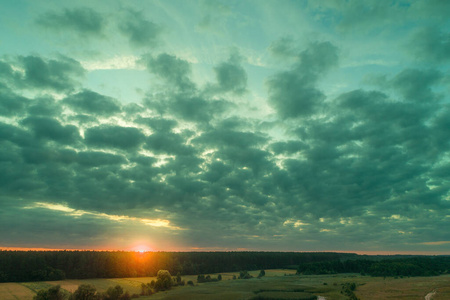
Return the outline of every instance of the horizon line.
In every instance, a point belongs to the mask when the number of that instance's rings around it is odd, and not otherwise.
[[[202,249],[197,248],[177,250],[170,249],[168,250],[147,250],[113,249],[95,249],[57,248],[29,247],[0,247],[0,251],[34,251],[38,252],[45,251],[82,251],[105,252],[129,252],[144,253],[151,252],[149,253],[166,252],[275,252],[298,253],[339,253],[363,255],[381,255],[385,256],[402,255],[450,255],[450,252],[440,251],[397,251],[393,250],[373,251],[355,250],[357,251],[345,250],[267,250],[245,249],[240,248],[234,249],[216,249],[212,248],[210,249],[206,248]]]

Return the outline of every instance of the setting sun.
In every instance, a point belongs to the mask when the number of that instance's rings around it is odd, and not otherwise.
[[[154,250],[149,246],[145,245],[139,245],[137,246],[136,246],[130,249],[132,251],[142,253],[152,251]]]

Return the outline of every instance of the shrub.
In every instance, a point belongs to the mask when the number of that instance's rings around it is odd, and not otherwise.
[[[38,291],[37,295],[33,297],[33,300],[62,300],[66,299],[66,296],[61,290],[59,285],[51,287],[47,290],[42,290]]]
[[[153,293],[152,284],[150,283],[144,284],[146,283],[142,283],[141,286],[141,295],[145,296],[152,295]],[[153,285],[154,287],[154,284]]]
[[[170,289],[172,286],[172,278],[170,272],[166,270],[159,270],[157,274],[157,281],[155,282],[154,287],[155,291],[162,291]]]
[[[72,295],[70,299],[73,300],[97,300],[99,297],[96,290],[95,286],[88,284],[81,284],[75,291]]]
[[[239,279],[249,279],[253,277],[254,276],[250,275],[247,271],[240,271]]]
[[[102,294],[102,299],[105,300],[122,300],[123,290],[123,288],[119,285],[114,286],[116,287],[109,287],[106,292]]]

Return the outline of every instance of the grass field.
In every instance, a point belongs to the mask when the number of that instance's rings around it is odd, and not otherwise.
[[[198,284],[196,282],[197,276],[183,276],[182,279],[186,281],[192,280],[196,286],[180,286],[169,291],[161,292],[145,297],[140,297],[141,300],[159,299],[176,300],[203,300],[212,299],[216,300],[285,299],[309,299],[313,295],[324,297],[328,300],[343,300],[347,298],[340,293],[342,284],[353,282],[357,285],[355,293],[361,300],[384,299],[424,299],[429,292],[436,291],[431,300],[450,299],[450,275],[434,277],[389,278],[361,276],[354,274],[294,276],[295,270],[266,270],[266,276],[260,279],[256,278],[245,280],[233,280],[233,275],[238,277],[238,273],[221,273],[223,281]],[[58,284],[65,290],[72,292],[81,284],[92,284],[101,292],[112,286],[120,285],[131,294],[135,293],[140,294],[140,284],[156,280],[155,277],[71,280],[40,282],[18,283],[0,283],[0,300],[31,300],[39,289],[45,289]],[[250,274],[256,277],[260,271],[251,271]],[[211,274],[213,278],[219,274]]]

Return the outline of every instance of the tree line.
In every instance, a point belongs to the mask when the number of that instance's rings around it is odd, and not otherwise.
[[[378,260],[362,259],[335,260],[316,262],[311,262],[301,263],[298,267],[297,274],[310,275],[326,274],[345,273],[358,273],[365,275],[388,277],[405,276],[434,276],[450,272],[450,256],[416,256],[418,257],[398,258],[394,258]]]
[[[328,253],[324,252],[310,253],[288,252],[146,252],[142,253],[118,251],[0,251],[0,282],[42,281],[68,279],[107,278],[139,277],[156,276],[159,270],[168,270],[171,274],[194,275],[227,272],[238,272],[244,270],[258,270],[282,268],[297,269],[298,274],[359,273],[375,276],[429,276],[447,273],[450,268],[450,256],[417,256],[413,257],[401,256],[364,256],[348,253]]]
[[[12,282],[35,281],[70,279],[105,278],[137,277],[156,276],[159,270],[167,270],[172,274],[193,275],[226,272],[235,272],[243,270],[250,270],[282,268],[296,268],[300,263],[330,261],[355,257],[357,254],[333,253],[309,253],[287,252],[146,252],[145,253],[117,251],[0,251],[0,282]]]
[[[159,270],[157,274],[157,278],[146,284],[142,283],[141,286],[141,294],[131,294],[127,291],[124,291],[122,287],[119,285],[109,287],[106,291],[102,292],[97,291],[96,287],[90,284],[82,284],[72,293],[66,290],[62,289],[60,285],[53,286],[48,289],[39,290],[32,300],[129,300],[137,298],[141,296],[148,296],[158,292],[168,290],[175,286],[184,285],[184,282],[178,273],[176,277],[172,277],[169,271],[165,270]]]

